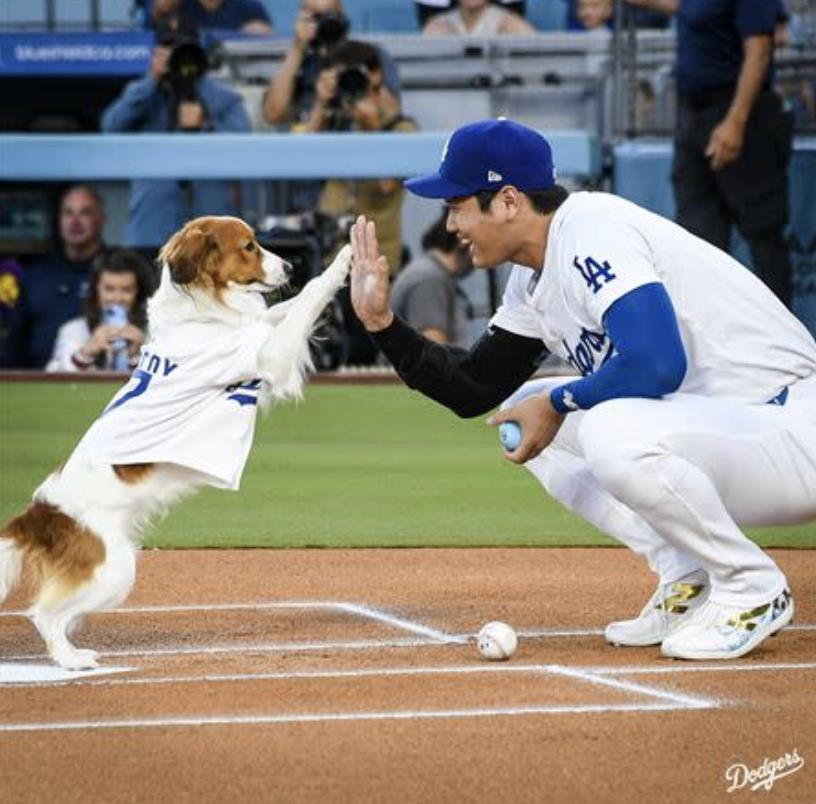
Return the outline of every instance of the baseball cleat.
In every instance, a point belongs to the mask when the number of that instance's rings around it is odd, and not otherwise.
[[[710,588],[707,574],[701,568],[671,583],[660,584],[637,618],[629,620],[610,623],[605,630],[605,639],[611,644],[621,646],[646,646],[659,644],[670,634],[686,622],[690,614],[699,608],[707,598]]]
[[[745,610],[708,601],[706,605],[697,610],[682,628],[664,640],[661,651],[664,656],[675,658],[704,660],[713,659],[734,659],[743,656],[760,645],[764,640],[773,635],[790,623],[794,613],[794,603],[790,591],[786,589],[769,603]]]

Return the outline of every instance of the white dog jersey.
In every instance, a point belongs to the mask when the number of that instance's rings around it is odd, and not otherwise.
[[[513,268],[501,305],[490,323],[519,335],[541,339],[551,351],[568,362],[582,377],[594,373],[615,351],[603,326],[603,316],[615,301],[637,287],[662,281],[672,301],[688,360],[688,369],[679,391],[757,403],[769,402],[795,380],[816,374],[816,344],[803,325],[746,269],[729,256],[677,225],[611,194],[582,192],[571,195],[553,216],[542,272],[518,266]]]
[[[252,443],[261,381],[258,377],[259,351],[271,332],[267,324],[259,322],[237,328],[210,322],[205,324],[193,322],[169,328],[143,346],[139,362],[129,381],[114,397],[80,442],[71,459],[80,458],[111,464],[170,462],[205,473],[213,486],[237,489]]]

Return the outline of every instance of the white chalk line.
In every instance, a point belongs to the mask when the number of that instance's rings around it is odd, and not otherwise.
[[[233,726],[240,725],[270,725],[336,722],[474,718],[487,717],[522,716],[564,714],[589,714],[615,712],[645,712],[686,710],[690,707],[664,702],[586,705],[563,705],[435,710],[427,710],[287,714],[275,715],[179,717],[140,719],[119,719],[115,720],[14,723],[0,724],[0,733],[17,732],[185,727],[219,725]]]
[[[423,636],[444,643],[467,642],[467,637],[447,633],[416,621],[397,616],[365,604],[341,601],[273,601],[256,603],[190,604],[127,607],[97,612],[110,615],[130,614],[223,611],[256,611],[301,609],[310,610],[333,610],[383,624],[394,628]],[[0,617],[28,617],[28,612],[23,610],[0,612]]]
[[[373,677],[461,674],[466,675],[514,673],[555,672],[553,668],[597,676],[655,675],[685,673],[728,672],[762,672],[815,670],[816,662],[795,663],[675,665],[667,666],[637,665],[602,666],[575,666],[528,664],[497,664],[395,668],[368,668],[349,670],[279,671],[268,672],[154,676],[138,678],[121,677],[100,679],[89,677],[52,681],[5,682],[1,688],[67,686],[73,687],[98,686],[141,686],[176,684],[215,683],[291,680],[347,679]]]
[[[98,652],[101,657],[141,657],[187,655],[237,654],[256,653],[307,652],[332,650],[343,651],[368,650],[388,648],[440,647],[447,643],[408,638],[394,638],[387,640],[359,640],[332,642],[311,642],[267,643],[239,645],[191,646],[176,646],[164,648],[115,650]],[[45,653],[3,657],[4,661],[27,661],[48,658]]]
[[[712,699],[675,693],[633,682],[616,679],[606,676],[596,676],[584,670],[573,667],[554,666],[548,671],[554,674],[585,681],[592,684],[610,687],[622,691],[671,702],[681,707],[700,709],[717,707],[719,703]]]

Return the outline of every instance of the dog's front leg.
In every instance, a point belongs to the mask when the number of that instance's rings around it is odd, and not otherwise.
[[[351,247],[346,245],[321,275],[308,282],[288,307],[284,318],[273,326],[271,335],[261,354],[261,367],[263,379],[269,384],[272,395],[281,398],[299,396],[305,370],[311,367],[308,339],[320,315],[336,293],[345,283],[348,276],[352,254]],[[273,316],[269,310],[265,315],[269,324],[279,316]]]

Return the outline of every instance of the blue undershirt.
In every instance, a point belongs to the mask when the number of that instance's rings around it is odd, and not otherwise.
[[[651,283],[636,288],[615,301],[603,316],[603,326],[615,347],[615,354],[595,373],[553,389],[549,396],[557,412],[564,413],[579,409],[585,410],[605,401],[623,397],[658,398],[678,390],[686,373],[687,361],[673,306],[664,285],[660,283]]]

